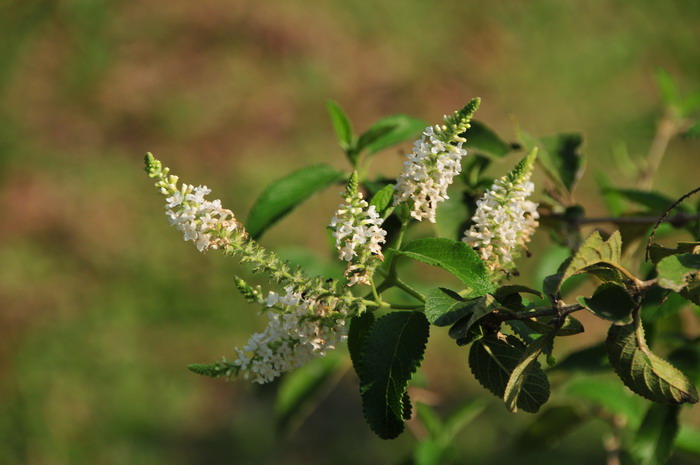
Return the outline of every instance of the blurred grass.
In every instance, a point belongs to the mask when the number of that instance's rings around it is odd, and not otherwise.
[[[3,213],[0,257],[0,464],[358,463],[396,463],[410,454],[410,434],[391,444],[376,440],[362,422],[354,378],[348,376],[297,434],[279,443],[273,434],[272,403],[273,388],[198,378],[183,368],[190,362],[213,360],[227,353],[263,324],[235,293],[231,276],[245,271],[214,253],[200,255],[166,226],[160,201],[142,171],[141,154],[151,150],[187,182],[207,184],[241,219],[266,183],[308,163],[324,161],[343,167],[324,109],[326,97],[341,102],[360,129],[385,114],[402,112],[433,121],[478,94],[484,99],[479,117],[509,138],[514,120],[534,134],[583,130],[590,169],[578,197],[592,212],[602,207],[591,189],[596,169],[619,181],[620,177],[605,161],[622,140],[636,161],[646,152],[661,105],[652,75],[659,66],[669,70],[684,90],[699,88],[700,3],[688,1],[619,3],[542,0],[497,2],[376,2],[222,1],[119,2],[112,0],[3,0],[0,4],[0,200]],[[294,247],[312,247],[318,257],[326,258],[324,226],[338,200],[332,189],[280,223],[263,241],[287,251],[296,260],[307,260]],[[528,417],[508,415],[495,404],[461,440],[460,450],[472,464],[511,460],[513,436]],[[424,370],[447,407],[481,393],[467,374],[464,352],[437,334]],[[656,187],[674,197],[697,184],[697,168],[697,141],[674,141]],[[543,458],[580,464],[601,458],[600,427],[546,454],[518,456],[521,463],[540,463]],[[397,151],[389,151],[377,164],[389,176],[400,168]]]

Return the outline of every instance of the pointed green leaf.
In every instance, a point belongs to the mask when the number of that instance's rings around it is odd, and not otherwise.
[[[252,207],[246,223],[246,230],[253,239],[257,239],[271,226],[312,195],[343,179],[343,173],[325,164],[320,164],[301,169],[272,183],[260,196]]]
[[[299,424],[318,403],[338,378],[338,374],[343,370],[343,359],[340,353],[329,353],[324,357],[315,359],[302,367],[284,376],[277,392],[275,412],[277,426],[279,431],[289,431]]]
[[[669,403],[698,403],[698,395],[694,386],[683,373],[664,360],[652,353],[647,346],[639,319],[634,322],[623,326],[614,325],[610,328],[606,342],[609,360],[618,375],[626,385],[634,392],[654,402]]]
[[[469,364],[472,372],[481,385],[499,398],[503,398],[507,383],[513,371],[522,358],[526,351],[526,346],[515,337],[510,335],[500,338],[494,335],[489,335],[475,342],[470,349]],[[536,361],[535,364],[523,381],[521,392],[516,404],[519,409],[532,413],[536,413],[549,397],[549,383],[545,374]]]
[[[444,444],[450,444],[457,434],[461,431],[479,415],[486,407],[488,403],[486,399],[478,397],[469,401],[456,409],[445,422],[441,438]]]
[[[638,465],[664,465],[673,451],[675,439],[679,429],[678,418],[681,406],[675,405],[652,404],[649,408],[636,435],[634,435],[631,447],[631,453]]]
[[[608,240],[604,241],[598,231],[594,231],[586,240],[572,258],[563,264],[558,274],[547,277],[544,282],[545,292],[550,295],[557,293],[564,282],[570,277],[578,273],[587,272],[595,275],[605,281],[615,281],[622,280],[624,276],[631,275],[620,266],[621,248],[621,237],[618,231],[612,234]]]
[[[442,238],[426,238],[416,240],[406,245],[397,253],[433,266],[437,266],[451,273],[476,292],[482,295],[492,291],[496,287],[489,280],[488,273],[483,262],[477,253],[465,243]]]
[[[511,373],[504,392],[504,401],[507,408],[513,412],[517,412],[519,398],[523,390],[524,384],[533,369],[540,367],[537,361],[538,356],[542,353],[543,349],[554,339],[555,332],[551,332],[542,336],[528,345],[522,357]]]
[[[387,185],[378,191],[373,195],[369,204],[370,206],[374,206],[379,215],[382,216],[386,210],[392,203],[395,190],[393,185]]]
[[[438,415],[432,407],[422,402],[417,402],[416,404],[417,416],[421,423],[428,433],[431,438],[437,438],[442,431],[443,427],[442,422]]]
[[[333,127],[335,131],[338,142],[343,150],[347,151],[353,146],[353,132],[351,123],[345,112],[337,103],[329,99],[326,103]]]
[[[359,315],[354,316],[351,320],[348,332],[348,338],[347,343],[353,367],[359,378],[361,365],[362,351],[365,343],[366,337],[370,330],[376,319],[374,313],[367,311]]]
[[[607,190],[606,194],[619,197],[640,205],[646,208],[649,212],[659,213],[663,212],[674,203],[674,199],[657,192],[632,189],[622,189],[612,188]],[[688,211],[681,204],[678,209]]]
[[[500,138],[496,133],[482,122],[475,120],[471,120],[469,129],[464,133],[460,135],[468,140],[463,144],[463,148],[495,157],[500,158],[508,154],[511,150],[511,146]]]
[[[423,131],[428,125],[424,120],[404,115],[398,114],[388,116],[377,121],[366,131],[359,137],[357,145],[357,151],[360,152],[366,150],[368,154],[372,154],[408,140],[412,141],[418,139]]]
[[[671,255],[680,254],[700,254],[700,242],[678,242],[677,247],[675,248],[668,248],[656,243],[651,244],[649,247],[649,257],[652,262],[656,264],[662,259]]]
[[[474,304],[476,299],[466,300],[457,293],[449,289],[443,288],[434,288],[425,293],[426,302],[425,303],[425,314],[429,322],[437,326],[446,326],[450,325],[471,311],[471,308]]]
[[[371,429],[382,439],[392,439],[398,436],[404,429],[405,404],[404,399],[408,382],[422,361],[425,348],[429,333],[429,322],[421,312],[391,312],[375,322],[367,335],[362,353],[360,376],[364,416]]]
[[[582,297],[577,298],[578,302],[599,317],[617,323],[631,323],[632,311],[638,306],[624,287],[614,282],[607,282],[600,285],[595,291],[592,297],[588,298]]]
[[[669,256],[660,260],[657,265],[658,279],[658,283],[661,287],[679,292],[693,281],[697,281],[700,268],[700,254],[682,254]]]
[[[582,141],[582,135],[575,133],[565,133],[536,138],[521,130],[519,133],[519,137],[524,147],[528,152],[535,148],[539,148],[538,160],[550,178],[571,193],[576,182],[581,176],[584,164],[583,159],[579,151]]]

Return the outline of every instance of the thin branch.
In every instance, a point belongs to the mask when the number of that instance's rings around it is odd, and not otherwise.
[[[685,194],[670,206],[658,220],[655,224],[653,228],[646,247],[645,252],[645,261],[649,261],[649,250],[654,238],[656,230],[663,221],[667,219],[669,213],[672,210],[686,199],[698,192],[700,192],[700,187],[699,187]]]

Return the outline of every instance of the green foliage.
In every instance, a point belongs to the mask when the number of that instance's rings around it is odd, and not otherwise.
[[[493,290],[494,286],[489,280],[485,265],[476,252],[464,243],[442,238],[426,238],[416,240],[404,246],[397,253],[433,266],[439,267],[451,273],[478,294],[482,295]]]
[[[554,331],[544,335],[528,345],[520,360],[511,373],[504,391],[503,397],[506,407],[513,412],[517,411],[521,394],[528,396],[533,395],[524,391],[525,384],[533,371],[539,368],[537,359],[545,347],[553,341],[555,335]],[[537,381],[541,381],[541,376]]]
[[[368,156],[392,146],[408,140],[414,140],[419,137],[425,127],[427,127],[428,123],[420,119],[398,114],[385,117],[379,120],[373,124],[360,136],[354,149],[358,153],[365,151]]]
[[[692,281],[697,281],[700,268],[700,254],[680,254],[666,257],[660,260],[657,265],[658,281],[660,286],[674,291],[679,292],[690,285]]]
[[[431,324],[438,326],[448,326],[454,323],[466,314],[472,311],[472,306],[476,304],[477,299],[465,299],[455,292],[449,289],[443,288],[435,288],[425,292],[425,313],[426,317]]]
[[[348,347],[351,359],[355,372],[359,374],[361,370],[362,351],[365,344],[366,337],[376,320],[374,313],[370,312],[366,312],[355,316],[351,319],[348,334]]]
[[[471,302],[465,315],[452,325],[448,333],[451,338],[455,339],[458,345],[465,345],[484,334],[475,325],[491,313],[498,308],[493,296],[488,294]]]
[[[564,133],[546,137],[536,138],[521,130],[519,134],[521,142],[528,152],[538,147],[539,151],[538,158],[548,176],[568,193],[572,192],[576,183],[581,176],[584,166],[583,158],[579,151],[582,141],[582,135],[575,133]]]
[[[503,398],[509,381],[515,369],[526,356],[528,348],[514,336],[509,335],[501,337],[494,335],[488,335],[474,343],[470,349],[469,364],[472,372],[481,385],[499,398]],[[520,383],[520,393],[515,402],[515,407],[529,413],[536,413],[549,397],[549,383],[538,362],[534,361],[531,367]]]
[[[371,429],[382,439],[391,439],[396,437],[404,430],[406,388],[409,380],[421,363],[429,333],[429,323],[423,314],[418,312],[392,312],[377,320],[365,337],[359,371],[364,416]]]
[[[630,323],[632,318],[632,312],[638,305],[630,296],[625,287],[615,282],[606,282],[599,286],[595,291],[592,297],[588,298],[578,298],[579,303],[584,306],[599,317],[617,323]]]
[[[314,194],[341,180],[344,174],[326,164],[320,164],[301,169],[272,183],[259,197],[251,209],[246,224],[246,229],[252,238],[257,239],[271,226],[289,213],[300,204]]]
[[[376,210],[380,216],[390,207],[392,203],[395,190],[394,189],[393,185],[387,185],[382,188],[374,194],[369,202],[370,206],[375,206]]]
[[[505,157],[511,150],[511,146],[499,137],[495,132],[482,122],[477,120],[471,120],[469,129],[460,135],[468,140],[463,144],[463,148],[482,154],[497,158]]]
[[[698,402],[698,395],[696,389],[686,376],[664,360],[652,353],[647,346],[644,337],[644,331],[638,318],[633,323],[621,326],[615,325],[611,326],[606,341],[606,345],[611,364],[622,381],[634,392],[650,400],[657,402],[676,404]]]
[[[337,139],[339,144],[344,151],[349,151],[353,144],[353,129],[350,121],[344,110],[334,101],[328,100],[326,104]]]
[[[531,450],[536,450],[553,446],[559,441],[568,433],[580,425],[589,418],[579,409],[569,405],[557,405],[543,410],[526,426],[517,439],[517,444],[520,449]]]

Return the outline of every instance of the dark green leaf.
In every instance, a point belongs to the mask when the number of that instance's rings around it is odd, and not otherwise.
[[[252,207],[246,223],[246,230],[253,239],[258,239],[270,226],[293,210],[297,206],[312,195],[341,180],[344,174],[327,165],[320,164],[301,169],[272,183],[260,196]]]
[[[517,444],[519,448],[529,450],[555,446],[565,435],[589,418],[573,406],[565,405],[547,408],[543,411],[528,425],[525,428],[517,440]]]
[[[466,314],[472,311],[472,307],[476,303],[476,299],[467,300],[463,298],[457,293],[451,290],[444,288],[434,288],[425,293],[426,302],[425,305],[425,314],[429,322],[437,326],[447,326],[452,324]]]
[[[342,149],[347,151],[353,146],[353,132],[351,122],[342,108],[335,101],[328,100],[326,103],[329,114],[339,143]]]
[[[408,140],[415,140],[419,138],[421,133],[428,125],[425,121],[405,115],[398,114],[388,116],[377,121],[366,131],[359,137],[357,147],[358,152],[366,150],[368,154],[372,154]]]
[[[474,338],[473,329],[475,324],[480,320],[498,308],[493,297],[488,294],[471,302],[468,314],[455,323],[450,329],[448,334],[452,338],[457,340],[458,344],[463,345],[471,342]]]
[[[275,411],[278,430],[283,431],[289,431],[301,422],[305,416],[309,413],[338,378],[338,374],[343,368],[343,360],[341,355],[337,353],[329,353],[324,357],[313,360],[304,366],[285,375],[277,392]]]
[[[393,185],[387,185],[378,191],[373,195],[369,204],[371,206],[375,206],[376,211],[382,216],[386,210],[392,203],[393,198],[395,190]]]
[[[658,283],[661,287],[679,292],[684,288],[687,287],[692,280],[697,280],[698,272],[700,269],[700,254],[682,254],[680,255],[673,255],[662,259],[657,265],[658,279]]]
[[[580,304],[584,306],[598,317],[617,323],[627,323],[631,322],[632,312],[637,305],[624,287],[614,282],[607,282],[600,285],[595,291],[592,297],[589,298],[581,297],[577,299]]]
[[[564,133],[537,139],[521,130],[519,135],[524,147],[528,152],[535,148],[539,148],[538,159],[548,176],[569,192],[571,192],[576,182],[581,176],[584,164],[579,149],[582,143],[582,135],[575,133]]]
[[[499,158],[508,154],[511,150],[511,146],[500,138],[497,134],[482,122],[475,120],[471,120],[469,129],[460,136],[467,138],[467,140],[462,147],[468,150],[471,149],[477,152]]]
[[[647,208],[649,212],[659,213],[663,212],[674,203],[674,199],[657,192],[637,190],[635,189],[622,189],[612,188],[607,191],[607,194],[614,196],[618,196],[632,202]],[[687,210],[682,206],[677,207],[682,210]]]
[[[481,385],[499,398],[503,398],[507,383],[513,371],[525,354],[526,346],[515,337],[510,335],[500,338],[494,335],[489,335],[475,342],[470,349],[469,364],[472,372]],[[516,405],[521,410],[532,413],[536,413],[549,397],[549,383],[545,374],[536,361],[534,366],[530,371],[525,379]]]
[[[584,332],[584,328],[580,321],[579,321],[572,316],[568,315],[559,329],[556,330],[556,336],[567,336],[579,334]],[[541,318],[539,319],[524,319],[519,321],[528,327],[533,331],[539,334],[545,334],[550,332],[555,328],[551,325],[552,319]]]
[[[678,432],[678,416],[681,406],[675,405],[652,404],[649,408],[636,435],[634,436],[630,451],[638,465],[664,465],[673,451],[675,439]]]
[[[360,376],[364,416],[371,429],[382,439],[391,439],[397,437],[404,429],[405,404],[404,399],[408,382],[422,361],[425,348],[429,333],[429,322],[421,312],[392,312],[377,320],[367,335],[362,353]]]
[[[359,376],[360,372],[362,352],[365,342],[366,337],[375,321],[376,318],[372,312],[367,311],[359,315],[354,316],[351,320],[348,332],[348,339],[347,344],[354,370]]]
[[[618,375],[626,385],[634,392],[654,402],[671,403],[695,403],[699,400],[696,389],[686,376],[664,360],[652,353],[647,346],[641,324],[638,320],[630,324],[622,326],[614,325],[610,328],[606,342],[610,362]]]
[[[524,388],[525,382],[529,377],[531,372],[540,366],[537,359],[545,347],[552,342],[555,332],[551,332],[542,336],[528,345],[524,353],[518,363],[512,371],[504,392],[504,401],[507,408],[513,412],[517,412],[519,400]]]
[[[671,255],[680,254],[700,254],[700,242],[678,242],[677,247],[675,248],[668,248],[656,243],[651,244],[649,248],[649,257],[652,262],[656,264],[662,259]]]
[[[495,287],[489,280],[485,265],[477,253],[465,243],[442,238],[425,238],[416,240],[404,246],[398,253],[424,263],[442,268],[454,275],[474,291],[482,295],[492,291]]]
[[[542,294],[538,291],[529,287],[523,285],[519,285],[506,285],[499,287],[496,291],[492,293],[496,300],[505,305],[505,302],[508,297],[514,294],[526,293],[534,295],[541,298]]]

